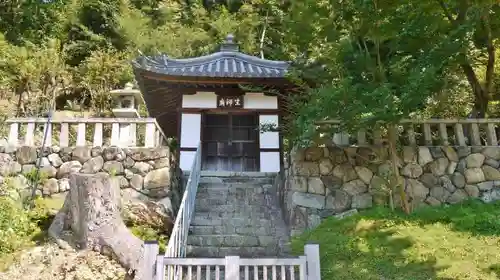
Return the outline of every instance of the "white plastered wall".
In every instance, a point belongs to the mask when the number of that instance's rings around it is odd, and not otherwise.
[[[280,172],[280,153],[277,151],[260,151],[260,172]],[[271,131],[267,131],[265,132],[261,132],[259,136],[260,149],[280,149],[280,141],[279,132]],[[259,123],[261,126],[265,125],[269,126],[270,125],[278,126],[279,122],[279,118],[278,115],[259,115]]]
[[[197,92],[196,94],[192,95],[183,95],[182,98],[182,108],[216,108],[217,106],[216,102],[217,100],[216,94],[213,92]]]
[[[278,109],[278,101],[276,96],[267,96],[262,93],[246,93],[244,97],[244,108],[247,109]]]
[[[197,113],[182,113],[181,118],[181,124],[180,147],[181,148],[180,155],[180,168],[183,170],[191,170],[191,166],[195,156],[196,152],[192,151],[183,151],[182,148],[197,148],[200,140],[201,128],[201,114]]]
[[[189,149],[197,148],[201,137],[201,113],[182,113],[181,120],[181,126],[180,145],[181,149],[180,154],[180,170],[187,171],[191,170],[194,159],[196,155],[196,151],[182,151],[182,148],[191,148]],[[198,92],[193,95],[182,95],[182,108],[200,108],[205,109],[216,108],[217,95],[213,92]]]

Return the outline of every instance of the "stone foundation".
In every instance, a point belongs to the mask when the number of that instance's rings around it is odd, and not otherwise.
[[[77,172],[90,174],[104,172],[117,177],[121,183],[121,190],[124,201],[136,200],[149,200],[160,201],[175,214],[181,198],[181,174],[177,160],[169,147],[143,148],[93,147],[78,147],[60,148],[56,147],[40,149],[36,147],[24,146],[19,148],[5,147],[0,147],[0,182],[9,183],[20,190],[21,195],[30,195],[30,178],[34,177],[34,169],[39,163],[41,179],[38,185],[37,195],[50,196],[68,191],[70,187],[68,178],[70,173]]]
[[[365,148],[332,148],[307,148],[293,151],[285,172],[285,179],[280,188],[285,217],[290,226],[293,235],[317,226],[323,218],[353,209],[366,209],[378,204],[385,204],[389,203],[388,182],[392,169],[387,149]],[[454,204],[469,198],[478,198],[486,202],[500,199],[500,147],[471,147],[403,147],[398,162],[399,171],[403,179],[409,202],[412,207],[426,205]],[[399,192],[392,195],[396,206],[400,205]]]

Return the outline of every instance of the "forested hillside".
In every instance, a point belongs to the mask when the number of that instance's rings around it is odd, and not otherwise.
[[[265,58],[291,60],[300,75],[292,75],[307,83],[297,82],[302,97],[298,104],[308,102],[308,106],[300,106],[298,124],[302,132],[312,119],[337,118],[353,120],[359,124],[380,120],[394,120],[415,115],[435,117],[497,116],[496,102],[500,97],[500,91],[496,84],[500,80],[499,67],[500,6],[495,0],[471,1],[440,0],[408,1],[348,1],[218,0],[18,0],[0,2],[0,90],[4,115],[39,116],[53,106],[58,109],[89,110],[98,114],[106,114],[110,105],[109,90],[122,86],[133,79],[129,62],[141,52],[147,54],[162,52],[174,57],[196,56],[212,51],[228,33],[233,33],[244,52]]]

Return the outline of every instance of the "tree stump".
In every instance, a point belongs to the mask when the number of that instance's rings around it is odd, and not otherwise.
[[[103,254],[110,255],[125,268],[137,276],[141,274],[144,248],[143,242],[129,231],[121,217],[121,206],[119,182],[105,173],[91,174],[83,174],[75,173],[70,175],[70,189],[63,206],[54,219],[49,229],[49,236],[55,239],[58,244],[67,244],[62,237],[65,232],[71,233],[71,241],[78,249],[90,249],[98,251]]]

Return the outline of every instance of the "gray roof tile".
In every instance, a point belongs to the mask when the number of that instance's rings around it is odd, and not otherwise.
[[[286,75],[289,65],[287,61],[276,61],[263,59],[239,52],[238,47],[233,41],[233,37],[229,35],[225,43],[223,43],[219,51],[208,55],[197,57],[180,59],[170,58],[165,55],[151,56],[141,56],[132,62],[134,67],[164,75],[179,76],[206,77],[227,77],[234,78],[238,77],[245,78],[282,78]]]

